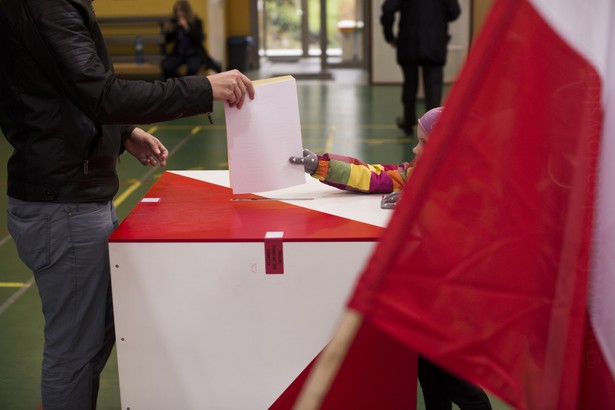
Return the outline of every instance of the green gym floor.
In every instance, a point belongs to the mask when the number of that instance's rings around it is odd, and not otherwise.
[[[401,113],[400,96],[401,88],[397,85],[368,85],[365,73],[358,70],[342,69],[333,71],[333,80],[302,79],[302,75],[296,74],[304,146],[318,153],[331,152],[352,156],[374,163],[396,163],[412,159],[411,147],[416,143],[416,138],[405,136],[395,125],[395,117]],[[6,163],[12,150],[2,135],[0,139],[0,246],[0,410],[35,410],[41,405],[39,383],[43,338],[43,320],[40,303],[32,274],[19,260],[14,244],[6,228]],[[222,103],[215,103],[212,126],[205,115],[168,122],[141,126],[158,137],[166,146],[170,153],[166,170],[209,170],[228,169],[227,159],[225,122]],[[116,210],[121,221],[161,175],[164,169],[140,166],[130,155],[124,155],[118,167],[120,178],[120,189],[115,200]],[[98,410],[120,410],[120,399],[116,356],[113,354],[103,372],[98,402]],[[294,74],[278,66],[275,72],[261,71],[247,74],[253,79],[275,75]],[[492,397],[494,409],[501,410],[510,408]],[[425,409],[419,392],[418,409]]]

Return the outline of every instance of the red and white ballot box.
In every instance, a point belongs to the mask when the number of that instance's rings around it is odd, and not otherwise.
[[[305,185],[259,195],[232,195],[226,171],[166,171],[110,237],[110,253],[122,409],[191,409],[236,410],[289,409],[309,371],[311,364],[331,339],[354,285],[392,213],[379,208],[381,195],[366,195],[337,190],[310,178]],[[334,409],[403,409],[414,408],[416,401],[416,356],[375,330],[367,328],[354,344],[324,406]]]

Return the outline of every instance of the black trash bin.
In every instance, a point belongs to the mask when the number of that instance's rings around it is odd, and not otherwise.
[[[242,72],[248,70],[249,50],[254,44],[253,39],[249,36],[234,36],[228,38],[228,69],[237,69]]]

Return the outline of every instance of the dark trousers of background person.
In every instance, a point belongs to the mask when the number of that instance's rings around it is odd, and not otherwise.
[[[197,54],[193,54],[186,56],[171,54],[166,57],[161,63],[162,72],[165,79],[170,78],[179,77],[178,70],[179,67],[185,64],[187,68],[186,75],[196,75],[203,63],[202,57]]]
[[[178,77],[179,75],[177,70],[181,65],[185,64],[187,67],[186,75],[196,75],[202,65],[207,69],[211,69],[218,73],[222,72],[222,67],[219,62],[215,61],[206,51],[203,55],[197,54],[192,54],[187,56],[183,56],[174,54],[167,56],[161,63],[162,72],[165,79],[169,78]]]
[[[108,238],[117,225],[117,218],[112,201],[96,203],[64,203],[28,202],[9,198],[7,224],[11,235],[15,241],[20,258],[33,271],[41,300],[45,319],[41,387],[43,406],[44,410],[95,410],[101,373],[109,357],[115,342],[114,324],[110,277]]]
[[[491,410],[492,408],[488,397],[484,391],[476,386],[464,381],[441,369],[420,356],[418,357],[418,376],[423,394],[426,410],[451,410],[453,402],[462,410]]]
[[[416,104],[419,82],[419,64],[408,64],[402,66],[403,78],[402,101],[404,109],[404,114],[403,121],[405,130],[410,131],[413,126],[417,124],[417,113]],[[426,112],[441,105],[444,72],[444,67],[440,65],[420,64],[422,75],[425,98],[425,110]]]

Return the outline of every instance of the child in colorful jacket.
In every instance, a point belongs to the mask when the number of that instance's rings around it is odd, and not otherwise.
[[[328,185],[345,190],[367,193],[380,193],[391,194],[384,197],[381,204],[383,209],[393,209],[400,197],[402,190],[410,176],[428,138],[443,111],[443,107],[437,107],[424,114],[418,121],[419,126],[417,128],[418,143],[413,149],[415,156],[414,161],[397,164],[368,164],[355,158],[328,153],[317,155],[308,149],[304,149],[302,157],[290,157],[289,161],[294,164],[304,164],[305,171],[315,178]]]

